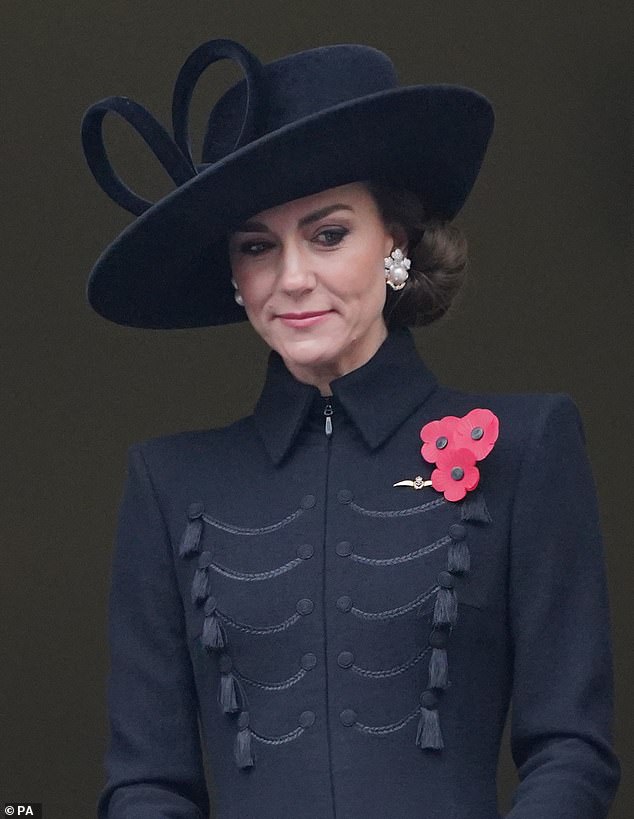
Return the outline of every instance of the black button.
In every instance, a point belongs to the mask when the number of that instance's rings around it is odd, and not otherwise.
[[[349,727],[353,725],[356,721],[357,716],[356,712],[352,709],[344,709],[340,714],[340,719],[343,725]]]
[[[352,544],[348,541],[342,541],[336,544],[336,551],[338,555],[343,556],[349,556],[352,552]]]
[[[301,503],[301,507],[305,509],[309,509],[315,506],[316,501],[315,496],[311,494],[307,494],[302,498]]]
[[[314,553],[314,547],[310,544],[300,544],[297,549],[297,556],[303,559],[307,559],[312,557]]]
[[[337,608],[343,612],[347,612],[351,610],[352,604],[352,600],[348,595],[343,595],[337,599],[336,604]]]
[[[438,698],[434,692],[430,690],[426,690],[421,693],[420,698],[420,702],[422,706],[428,709],[435,709],[438,704]]]
[[[315,712],[307,710],[300,714],[299,721],[299,725],[303,728],[307,728],[313,725],[315,721]]]
[[[441,571],[438,575],[438,584],[442,587],[446,589],[453,589],[455,582],[454,577],[447,571]]]
[[[233,663],[231,658],[227,653],[220,655],[219,662],[219,668],[222,673],[228,673],[232,669]]]
[[[305,615],[310,614],[313,610],[314,606],[313,601],[307,598],[299,600],[296,607],[299,614]]]
[[[345,504],[350,503],[353,497],[353,493],[349,490],[345,489],[341,489],[337,494],[338,499],[340,503]]]
[[[474,427],[471,431],[471,438],[474,440],[479,440],[483,437],[484,433],[484,431],[482,427]]]
[[[446,436],[441,436],[436,439],[436,448],[439,449],[445,449],[448,443],[448,440]]]
[[[237,720],[237,724],[239,729],[244,729],[248,727],[249,723],[249,711],[242,711],[239,715]]]
[[[202,516],[204,509],[202,502],[194,502],[189,505],[187,514],[190,519],[194,519]]]
[[[199,568],[204,569],[208,567],[212,562],[212,553],[209,551],[204,551],[199,555],[198,564]]]
[[[435,629],[430,633],[429,640],[429,645],[433,648],[441,649],[446,647],[448,640],[448,631],[441,629]]]
[[[204,606],[204,612],[206,616],[211,615],[216,610],[217,604],[217,599],[213,596],[211,596],[206,599]]]
[[[344,668],[348,668],[352,665],[354,661],[354,657],[351,651],[342,651],[338,656],[337,661],[340,667]]]
[[[303,655],[301,660],[301,664],[302,668],[306,670],[310,670],[316,666],[317,660],[315,653],[308,652]]]
[[[449,534],[451,538],[455,541],[459,541],[465,539],[466,535],[466,527],[462,524],[457,523],[453,524],[449,527]]]
[[[452,480],[461,480],[464,476],[464,470],[460,467],[453,467],[450,472]]]

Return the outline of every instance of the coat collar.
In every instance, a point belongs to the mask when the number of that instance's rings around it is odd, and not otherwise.
[[[336,404],[342,406],[371,450],[380,446],[437,387],[437,379],[424,363],[417,352],[411,332],[406,327],[391,331],[373,357],[363,366],[330,382]],[[291,447],[299,431],[307,419],[311,406],[324,400],[316,387],[298,382],[288,370],[279,354],[272,351],[269,357],[266,380],[254,411],[255,424],[275,465],[280,463]]]

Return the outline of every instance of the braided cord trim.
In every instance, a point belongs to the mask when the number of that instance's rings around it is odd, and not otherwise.
[[[205,522],[213,527],[229,533],[247,536],[252,536],[270,533],[281,529],[288,525],[302,515],[306,511],[302,508],[298,508],[295,512],[276,522],[262,527],[243,527],[232,524],[216,519],[205,513],[201,516]]]
[[[355,665],[351,665],[351,670],[361,676],[369,678],[385,678],[399,675],[415,665],[432,649],[428,646],[423,649],[415,656],[403,663],[388,669],[368,669]]]
[[[295,558],[287,563],[273,569],[261,572],[242,572],[222,566],[216,563],[211,563],[210,566],[216,572],[229,578],[242,581],[260,581],[269,579],[284,574],[304,562],[301,558]]]
[[[379,566],[394,565],[410,561],[430,553],[445,545],[451,541],[450,536],[444,536],[433,543],[402,555],[391,558],[380,559],[378,558],[372,558],[352,552],[350,556],[351,559],[363,564]]]
[[[252,679],[241,673],[234,668],[234,673],[243,681],[255,687],[269,691],[279,691],[287,689],[291,687],[301,680],[306,675],[307,671],[301,667],[295,674],[285,680],[274,683],[265,683],[265,682]]]
[[[245,623],[240,622],[235,620],[223,612],[217,610],[218,615],[229,625],[238,630],[243,632],[262,635],[275,633],[283,631],[295,624],[301,617],[300,613],[295,613],[285,620],[280,623],[269,626],[260,627]]]
[[[352,501],[349,505],[351,509],[357,513],[365,516],[377,518],[394,518],[405,517],[426,512],[445,504],[446,502],[444,498],[437,498],[422,505],[400,510],[373,510],[360,506]]]
[[[303,733],[305,729],[301,727],[298,727],[287,734],[276,737],[268,737],[260,734],[251,729],[251,733],[253,737],[264,744],[275,745],[283,744],[296,739]]]
[[[377,736],[390,734],[401,729],[420,714],[420,709],[418,706],[415,710],[400,720],[394,723],[381,726],[371,726],[356,722],[354,723],[354,727],[361,732]]]
[[[361,619],[370,620],[374,620],[389,619],[400,616],[410,611],[431,597],[438,591],[439,586],[435,585],[417,597],[413,600],[399,607],[393,609],[377,612],[367,612],[353,606],[350,610],[353,614]]]

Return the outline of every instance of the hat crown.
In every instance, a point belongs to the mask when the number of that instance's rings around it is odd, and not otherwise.
[[[260,107],[249,141],[340,104],[398,87],[398,79],[394,65],[387,55],[374,48],[358,44],[339,44],[305,50],[263,65],[257,76],[247,76],[228,89],[216,103],[210,113],[202,150],[202,165],[216,162],[233,151],[248,106],[253,104],[253,94],[249,95],[248,84],[257,85]]]

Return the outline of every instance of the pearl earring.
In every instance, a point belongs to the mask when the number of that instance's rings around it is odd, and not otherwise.
[[[394,290],[399,290],[404,287],[409,275],[408,272],[411,266],[411,260],[403,254],[400,248],[396,248],[391,253],[390,257],[384,257],[385,275],[386,283]]]
[[[236,283],[234,278],[230,279],[235,291],[234,295],[234,299],[236,303],[240,306],[244,306],[244,302],[243,298],[238,289],[237,283]]]

